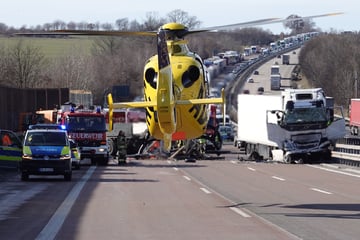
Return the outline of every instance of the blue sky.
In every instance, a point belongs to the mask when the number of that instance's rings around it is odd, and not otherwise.
[[[298,1],[282,0],[250,0],[246,1],[232,0],[187,0],[175,1],[153,0],[100,0],[96,1],[90,0],[60,0],[56,1],[48,0],[6,0],[1,3],[0,23],[15,27],[41,25],[45,23],[50,23],[56,20],[61,20],[67,22],[73,21],[78,22],[84,21],[88,22],[113,23],[118,19],[127,17],[130,20],[136,20],[141,23],[146,18],[146,14],[150,12],[157,14],[160,17],[164,17],[173,10],[180,9],[195,17],[202,22],[202,27],[208,27],[249,21],[266,18],[285,18],[292,14],[296,14],[300,16],[309,16],[335,12],[344,12],[344,14],[339,16],[312,19],[323,31],[329,31],[333,29],[340,31],[360,31],[360,1],[356,0],[302,0]],[[286,31],[281,23],[261,26],[262,28],[267,29],[275,33]]]

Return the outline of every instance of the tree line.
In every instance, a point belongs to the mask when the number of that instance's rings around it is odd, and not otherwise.
[[[360,34],[355,32],[353,33],[336,33],[324,34],[311,40],[304,45],[300,53],[299,60],[303,74],[310,82],[313,87],[322,87],[327,95],[334,97],[337,104],[342,106],[347,110],[350,98],[356,98],[360,97],[360,46]]]

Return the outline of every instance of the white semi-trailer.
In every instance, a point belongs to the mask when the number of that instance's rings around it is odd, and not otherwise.
[[[310,162],[316,160],[329,160],[331,157],[331,147],[335,144],[336,140],[345,136],[345,121],[343,117],[335,117],[333,98],[326,97],[321,87],[313,89],[286,89],[279,94],[275,95],[260,95],[238,94],[238,105],[237,146],[243,149],[249,159],[257,160],[266,159],[277,161],[282,161],[287,163],[302,162]],[[340,107],[340,113],[343,114]]]

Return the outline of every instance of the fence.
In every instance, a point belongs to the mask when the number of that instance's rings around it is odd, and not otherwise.
[[[18,131],[19,124],[20,118],[21,113],[25,113],[27,112],[34,113],[38,110],[54,109],[56,107],[68,101],[69,101],[69,88],[60,88],[38,89],[22,89],[6,87],[0,86],[0,129],[8,129],[14,131]]]

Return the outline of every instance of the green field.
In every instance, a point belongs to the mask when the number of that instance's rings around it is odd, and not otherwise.
[[[10,37],[0,36],[0,47],[10,48],[16,44],[22,39],[24,46],[30,45],[39,48],[45,56],[50,58],[62,56],[67,55],[70,53],[77,53],[90,54],[92,46],[93,46],[94,38],[83,37],[69,38],[51,38],[29,37]]]

